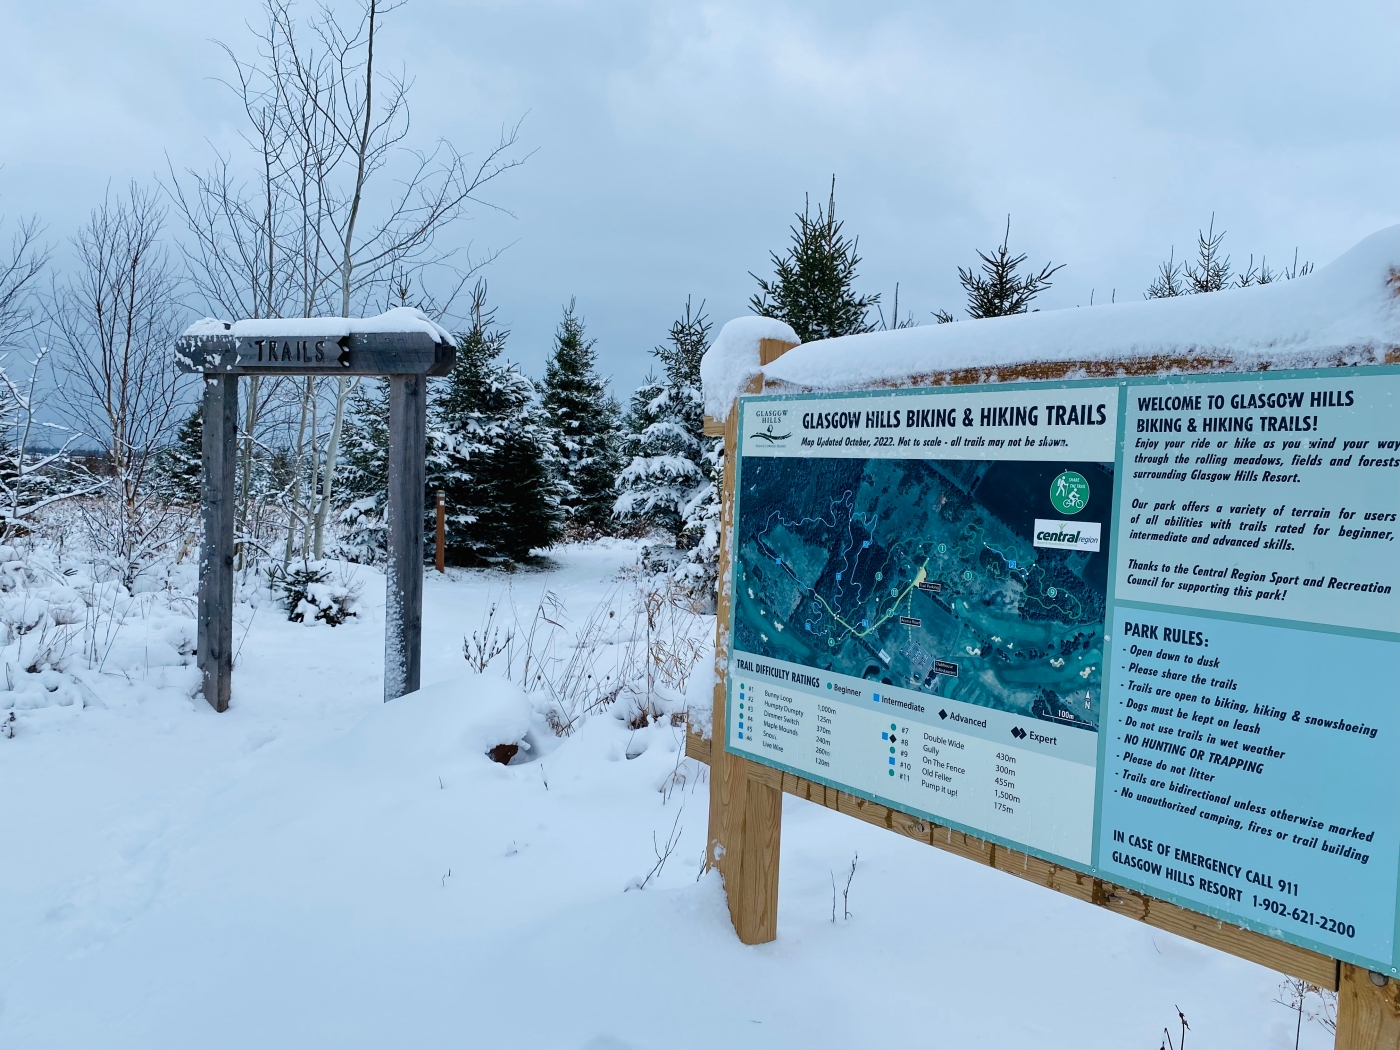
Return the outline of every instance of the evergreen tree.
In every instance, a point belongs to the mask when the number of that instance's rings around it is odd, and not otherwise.
[[[566,306],[546,368],[542,398],[545,420],[558,453],[559,489],[566,520],[572,532],[593,535],[608,528],[614,501],[613,485],[619,466],[619,408],[596,371],[595,340],[586,339],[583,320],[577,315],[574,299]]]
[[[446,492],[446,555],[453,564],[472,565],[505,559],[525,560],[533,549],[549,547],[560,539],[562,515],[554,474],[557,456],[548,428],[537,418],[535,385],[512,364],[499,359],[509,334],[494,323],[494,311],[485,309],[486,285],[480,281],[473,294],[472,328],[458,339],[456,363],[450,376],[432,388],[429,402],[427,492]]]
[[[1144,294],[1145,299],[1176,297],[1188,293],[1187,283],[1183,280],[1184,264],[1174,261],[1174,246],[1168,260],[1159,264],[1158,275]]]
[[[720,529],[722,513],[721,495],[723,488],[724,460],[722,439],[707,439],[703,454],[707,481],[690,499],[685,517],[686,536],[692,545],[684,563],[678,566],[674,576],[683,581],[693,596],[706,600],[705,612],[713,614],[717,606],[718,564]]]
[[[967,313],[970,318],[985,318],[1025,313],[1034,299],[1051,285],[1050,277],[1065,265],[1052,266],[1049,262],[1038,272],[1018,273],[1027,256],[1023,254],[1012,256],[1009,251],[1009,235],[1010,219],[1009,214],[1003,243],[990,254],[978,250],[981,261],[980,274],[970,268],[958,268],[959,279],[967,295]],[[940,321],[951,320],[951,316],[936,315]]]
[[[1175,263],[1173,249],[1167,261],[1159,264],[1157,276],[1143,295],[1147,299],[1174,297],[1179,295],[1208,293],[1231,287],[1245,287],[1272,283],[1279,279],[1290,279],[1310,273],[1314,266],[1309,262],[1299,263],[1296,248],[1293,265],[1276,271],[1269,267],[1265,256],[1256,267],[1252,253],[1246,270],[1237,274],[1232,271],[1229,256],[1223,253],[1224,231],[1214,233],[1214,213],[1206,231],[1198,230],[1197,257],[1194,263]]]
[[[1198,258],[1196,264],[1186,266],[1185,275],[1190,292],[1198,294],[1218,291],[1228,286],[1232,275],[1229,255],[1222,255],[1221,248],[1225,231],[1217,235],[1213,230],[1214,216],[1212,213],[1209,232],[1198,231]]]
[[[868,311],[879,303],[879,295],[857,296],[852,287],[860,259],[857,253],[858,238],[848,239],[842,233],[843,224],[835,219],[834,176],[825,213],[819,204],[815,217],[811,216],[809,199],[791,228],[792,244],[785,256],[771,253],[775,274],[771,281],[752,274],[761,290],[751,298],[750,307],[757,314],[788,322],[802,342],[872,331],[875,326],[867,321]]]
[[[660,377],[651,372],[633,394],[626,424],[629,433],[623,447],[630,460],[616,481],[615,516],[648,524],[670,532],[678,549],[691,548],[699,537],[696,531],[710,482],[710,466],[706,459],[709,443],[703,433],[703,407],[699,369],[712,326],[704,312],[704,303],[695,311],[688,298],[683,315],[671,326],[667,342],[654,348],[653,354],[663,367]]]
[[[362,378],[351,393],[347,406],[342,439],[337,489],[341,542],[345,554],[353,560],[374,563],[382,558],[385,550],[389,423],[388,384],[380,381]]]
[[[159,495],[168,502],[177,505],[197,505],[201,498],[202,464],[202,403],[195,407],[178,429],[174,442],[159,453],[156,462]]]

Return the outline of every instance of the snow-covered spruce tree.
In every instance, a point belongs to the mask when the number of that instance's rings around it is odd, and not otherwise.
[[[623,448],[630,459],[617,478],[614,514],[617,518],[664,530],[671,535],[678,550],[686,550],[696,543],[695,517],[706,496],[711,472],[706,453],[711,442],[704,437],[700,368],[712,325],[704,313],[704,303],[696,311],[688,298],[683,315],[672,324],[667,342],[654,348],[653,353],[662,366],[661,376],[651,373],[633,394],[626,422],[627,436]]]
[[[1168,260],[1159,264],[1157,276],[1144,294],[1145,299],[1163,298],[1218,291],[1230,287],[1248,287],[1306,275],[1313,270],[1311,262],[1299,263],[1296,249],[1292,266],[1276,271],[1268,266],[1265,256],[1256,267],[1251,253],[1248,268],[1237,274],[1232,271],[1229,256],[1223,253],[1224,229],[1218,235],[1214,231],[1214,213],[1207,229],[1198,231],[1196,260],[1192,263],[1175,262],[1173,248]]]
[[[613,483],[619,469],[620,409],[596,371],[595,340],[586,338],[583,319],[576,314],[576,301],[571,299],[563,314],[546,368],[541,398],[545,422],[558,453],[558,482],[567,531],[574,536],[594,536],[609,529],[614,501]]]
[[[967,313],[970,318],[986,318],[1025,313],[1034,299],[1051,285],[1051,277],[1065,264],[1053,265],[1047,262],[1040,271],[1018,272],[1027,257],[1024,253],[1012,256],[1009,251],[1010,216],[1008,215],[1004,241],[989,254],[978,250],[981,261],[980,274],[972,268],[958,268],[959,279],[967,295]],[[936,315],[941,322],[945,317]]]
[[[202,404],[198,404],[179,427],[172,443],[158,453],[156,461],[157,485],[159,495],[169,503],[184,506],[198,505],[201,495],[202,463]]]
[[[511,363],[499,359],[509,333],[494,323],[494,311],[485,309],[485,283],[479,282],[473,294],[472,327],[458,338],[457,359],[451,376],[430,386],[428,431],[427,492],[444,491],[446,499],[446,557],[454,565],[476,565],[508,559],[518,561],[529,559],[532,550],[551,547],[562,535],[562,511],[554,473],[557,454],[547,428],[540,417],[534,384]]]
[[[703,454],[707,480],[696,492],[687,506],[685,516],[685,533],[690,545],[685,561],[678,566],[674,574],[694,597],[705,599],[708,612],[713,613],[717,597],[719,546],[724,457],[722,439],[706,439]]]
[[[804,212],[796,214],[797,224],[790,228],[793,243],[785,255],[770,253],[775,272],[772,281],[752,274],[761,290],[751,298],[750,307],[757,314],[788,322],[802,342],[873,331],[875,326],[867,320],[868,313],[879,301],[879,295],[857,296],[852,287],[860,259],[857,253],[858,238],[846,239],[835,216],[834,175],[826,211],[819,204],[815,217],[811,216],[809,199],[804,205]]]
[[[338,511],[339,552],[351,560],[372,564],[383,558],[385,549],[389,422],[388,383],[362,378],[349,396],[342,439],[339,470]]]

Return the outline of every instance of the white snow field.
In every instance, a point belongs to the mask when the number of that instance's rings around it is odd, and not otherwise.
[[[98,671],[79,662],[50,696],[3,693],[16,712],[15,736],[0,736],[0,1047],[332,1047],[713,1048],[990,1047],[1157,1048],[1178,1004],[1190,1020],[1192,1048],[1292,1047],[1294,1015],[1273,1002],[1281,976],[789,797],[785,799],[778,939],[748,948],[734,937],[717,875],[699,875],[708,814],[704,770],[680,756],[684,730],[669,719],[635,732],[610,708],[559,740],[513,684],[468,671],[461,644],[506,589],[527,614],[546,588],[558,596],[575,630],[605,601],[626,631],[628,586],[616,578],[638,555],[632,542],[563,547],[549,572],[429,574],[425,593],[424,690],[381,704],[383,576],[360,568],[361,615],[342,627],[291,623],[270,602],[237,607],[242,637],[230,711],[219,716],[202,700],[189,656],[189,573],[126,618]],[[528,725],[533,751],[508,767],[489,761],[484,748]],[[659,873],[642,883],[675,827],[680,841]],[[847,920],[839,895],[857,852]],[[1331,1045],[1318,1027],[1304,1024],[1305,1045]]]

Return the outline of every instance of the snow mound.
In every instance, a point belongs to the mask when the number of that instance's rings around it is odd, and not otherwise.
[[[1386,355],[1400,351],[1400,228],[1399,224],[1372,234],[1328,265],[1307,276],[1267,285],[1173,298],[1034,313],[849,336],[802,344],[762,369],[768,384],[797,390],[832,391],[881,386],[944,384],[950,372],[973,369],[985,383],[1001,379],[997,370],[1032,363],[1058,363],[1074,367],[1161,357],[1159,371],[1177,367],[1200,371],[1200,362],[1228,370],[1384,363]],[[752,361],[706,356],[704,375],[707,412],[721,419],[747,379],[758,370]]]
[[[703,356],[700,369],[704,393],[706,413],[720,419],[725,418],[732,401],[742,393],[749,380],[760,371],[759,358],[759,341],[769,338],[795,343],[799,341],[793,329],[784,322],[772,318],[749,316],[734,319],[725,324],[714,342]]]
[[[485,753],[500,744],[522,744],[532,723],[533,705],[522,689],[503,678],[483,674],[445,680],[385,703],[330,746],[335,758],[354,766],[362,762],[369,768],[383,769],[393,767],[490,762]]]
[[[397,307],[375,316],[359,318],[333,317],[311,318],[251,319],[230,322],[207,317],[192,324],[182,335],[189,337],[231,335],[236,338],[265,338],[276,337],[337,339],[348,335],[417,332],[427,333],[438,343],[453,342],[452,334],[417,308]]]

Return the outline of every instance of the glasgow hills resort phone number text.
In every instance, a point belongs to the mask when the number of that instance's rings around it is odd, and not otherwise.
[[[1184,866],[1192,866],[1237,879],[1243,873],[1245,880],[1260,889],[1296,897],[1299,892],[1298,882],[1258,871],[1137,835],[1114,830],[1113,839],[1155,857],[1168,858]],[[1112,852],[1113,863],[1167,880],[1187,888],[1194,888],[1236,903],[1243,903],[1243,891],[1228,883],[1115,848]],[[1355,926],[1342,920],[1299,907],[1290,902],[1251,893],[1252,906],[1271,914],[1349,938],[1355,938]]]

